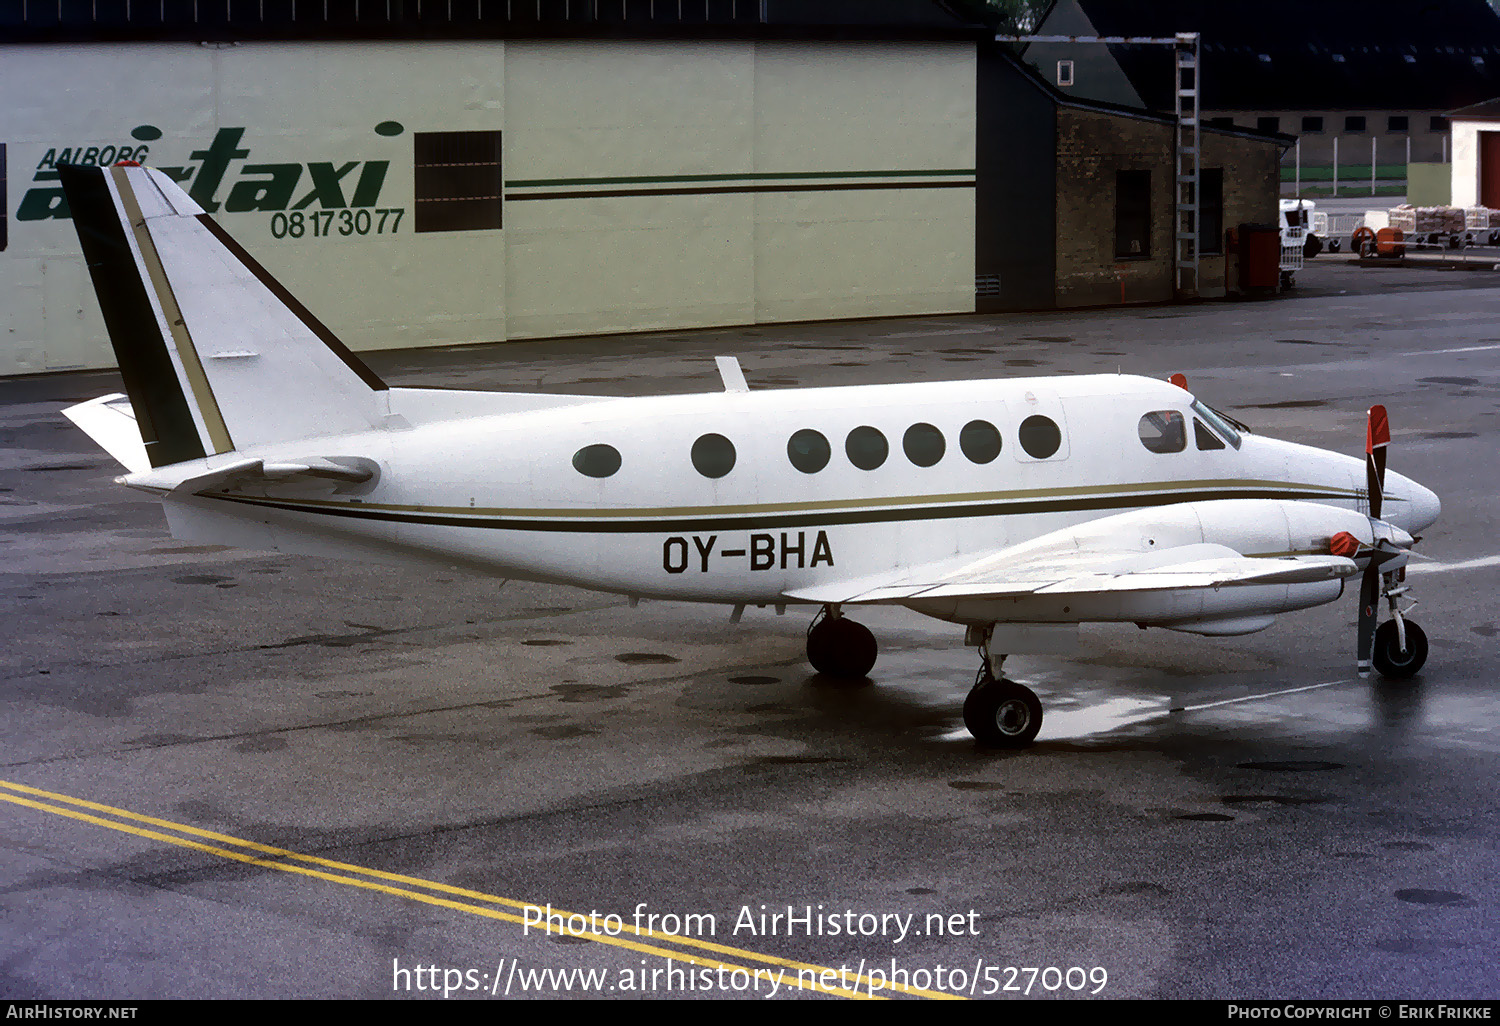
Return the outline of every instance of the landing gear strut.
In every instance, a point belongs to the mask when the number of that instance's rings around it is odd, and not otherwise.
[[[1036,737],[1042,722],[1043,712],[1039,699],[1031,689],[1000,676],[1006,655],[991,654],[989,644],[993,626],[983,629],[979,646],[982,663],[974,685],[964,703],[963,714],[966,727],[981,745],[1000,748],[1021,748],[1030,745]]]
[[[843,616],[837,604],[825,605],[809,626],[807,637],[807,658],[816,671],[827,676],[843,678],[864,678],[875,664],[878,652],[876,640],[867,627]]]
[[[1374,668],[1382,677],[1401,680],[1408,679],[1420,671],[1428,655],[1428,643],[1424,631],[1413,621],[1407,620],[1404,614],[1416,605],[1415,601],[1403,611],[1398,604],[1398,598],[1409,590],[1404,582],[1404,570],[1382,574],[1381,591],[1389,606],[1391,619],[1379,625],[1375,631],[1372,658]]]

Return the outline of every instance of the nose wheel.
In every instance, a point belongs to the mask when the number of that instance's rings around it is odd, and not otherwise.
[[[1420,671],[1428,656],[1428,643],[1424,632],[1416,623],[1409,620],[1398,621],[1393,619],[1380,624],[1375,633],[1372,660],[1374,668],[1382,677],[1400,680],[1408,679]]]

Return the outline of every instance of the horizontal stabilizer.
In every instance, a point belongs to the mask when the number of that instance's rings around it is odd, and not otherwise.
[[[243,459],[211,469],[191,471],[186,465],[130,475],[122,481],[128,486],[180,496],[261,484],[280,484],[299,480],[318,480],[349,484],[372,483],[378,478],[379,464],[365,457],[341,457],[331,458],[320,457],[270,461],[256,458]]]
[[[63,414],[131,473],[141,473],[150,469],[151,464],[133,411],[127,396],[117,392],[63,409]]]

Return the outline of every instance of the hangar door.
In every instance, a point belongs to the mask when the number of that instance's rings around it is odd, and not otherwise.
[[[1479,132],[1479,195],[1481,205],[1493,209],[1500,209],[1500,132]]]

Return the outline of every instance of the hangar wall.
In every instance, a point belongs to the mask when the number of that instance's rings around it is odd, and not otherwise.
[[[973,311],[974,302],[975,54],[971,43],[513,40],[464,42],[36,44],[0,47],[0,143],[9,169],[0,268],[0,375],[113,365],[113,360],[53,168],[60,161],[107,163],[125,156],[168,170],[257,258],[353,348],[360,350],[592,333],[846,317]],[[420,232],[415,187],[418,135],[497,132],[504,195],[495,228]]]

